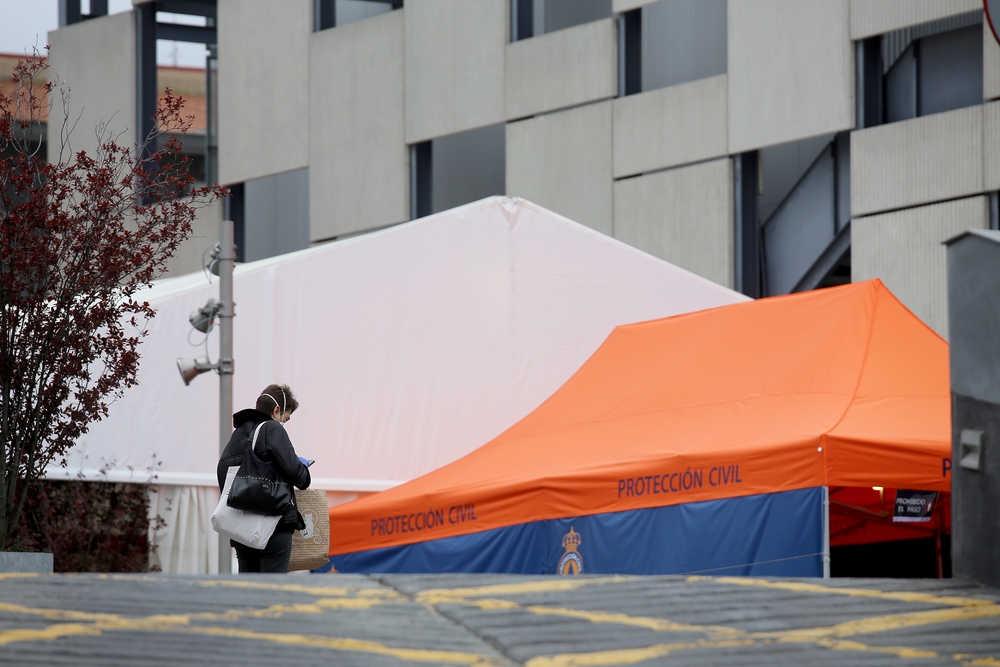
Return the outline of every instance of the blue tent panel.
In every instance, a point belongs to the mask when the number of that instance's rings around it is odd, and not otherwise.
[[[330,560],[339,572],[370,573],[492,573],[547,574],[576,572],[590,574],[673,574],[822,576],[822,487],[791,491],[520,524],[479,533],[335,556]]]

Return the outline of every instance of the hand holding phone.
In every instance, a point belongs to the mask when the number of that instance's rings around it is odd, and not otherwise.
[[[305,458],[301,456],[297,457],[301,463],[307,467],[309,467],[316,461],[314,460],[310,460]]]

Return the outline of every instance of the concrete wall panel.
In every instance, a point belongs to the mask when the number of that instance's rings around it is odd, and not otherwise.
[[[852,220],[851,241],[852,282],[878,278],[913,312],[942,336],[948,337],[946,253],[943,241],[967,229],[988,227],[989,204],[987,197],[979,196]]]
[[[983,26],[983,93],[984,99],[988,100],[1000,98],[1000,44],[994,36],[988,22],[984,17]]]
[[[507,0],[407,0],[404,10],[406,143],[410,144],[457,132],[502,122],[504,118],[504,52],[508,37],[509,12]]]
[[[227,184],[306,167],[309,159],[309,37],[312,31],[313,3],[309,0],[287,0],[278,7],[268,0],[220,0],[218,4],[219,86],[219,181]]]
[[[852,132],[851,140],[851,211],[856,216],[966,196],[983,191],[983,106],[976,106]]]
[[[995,270],[1000,264],[1000,232],[977,230],[981,233],[964,234],[948,243],[947,251],[951,392],[1000,406],[1000,347],[997,343],[997,333],[1000,329],[1000,271]],[[1000,494],[1000,482],[995,489]]]
[[[396,11],[314,34],[310,36],[310,56],[313,69],[327,74],[310,78],[310,238],[315,241],[404,221],[409,218],[409,159],[404,135],[403,12]]]
[[[557,31],[543,36],[511,43],[506,46],[506,118],[510,120],[602,99],[613,98],[617,92],[617,25],[615,19],[605,19]]]
[[[611,105],[608,101],[509,124],[506,129],[506,186],[508,194],[525,198],[606,234],[612,233]]]
[[[178,248],[173,257],[168,260],[166,266],[166,276],[178,276],[203,270],[204,251],[207,245],[220,241],[220,224],[223,218],[224,210],[224,203],[220,200],[211,205],[203,207],[197,209],[196,216],[192,223],[192,234]]]
[[[662,0],[612,0],[612,11],[615,13],[621,13],[642,7]]]
[[[726,74],[688,83],[616,99],[613,103],[614,151],[614,177],[618,178],[678,165],[727,155],[726,89],[728,84]]]
[[[1000,101],[983,105],[983,147],[984,191],[993,191],[1000,190]]]
[[[730,0],[728,11],[729,152],[733,154],[854,127],[854,55],[849,35],[848,0]]]
[[[983,9],[982,0],[850,0],[850,38],[857,40],[971,11]]]
[[[75,152],[85,150],[92,154],[99,144],[95,131],[101,123],[107,123],[107,131],[117,138],[119,145],[130,146],[136,142],[136,26],[134,13],[130,11],[74,24],[48,33],[50,81],[64,82],[69,94],[69,124],[77,124],[62,159],[68,161]],[[63,109],[57,93],[48,120],[49,160],[59,160],[60,133],[63,128]]]
[[[727,287],[733,286],[733,182],[731,161],[727,158],[704,163],[617,181],[614,185],[614,237],[647,252]]]

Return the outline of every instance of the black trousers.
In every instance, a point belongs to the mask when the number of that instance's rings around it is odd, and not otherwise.
[[[287,574],[292,546],[292,532],[286,531],[279,532],[275,531],[264,549],[254,549],[238,543],[233,543],[236,550],[239,566],[239,573],[280,573]]]

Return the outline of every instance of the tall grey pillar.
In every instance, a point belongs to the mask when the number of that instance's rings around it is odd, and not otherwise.
[[[970,230],[947,241],[948,296],[952,406],[952,560],[954,575],[1000,587],[1000,231]]]
[[[233,359],[233,319],[235,312],[233,298],[233,272],[236,255],[234,243],[234,225],[232,220],[223,220],[220,232],[219,272],[220,280],[220,348],[218,365],[220,382],[219,423],[219,445],[220,457],[232,434],[234,360]],[[219,535],[219,574],[232,572],[232,560],[229,540]]]

